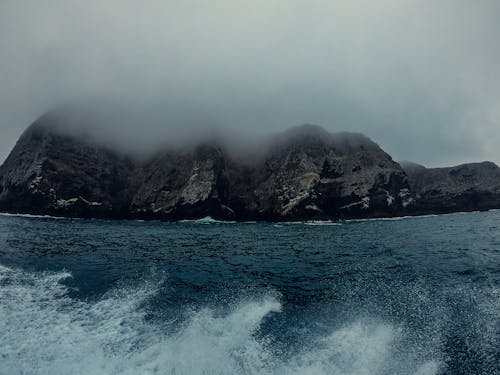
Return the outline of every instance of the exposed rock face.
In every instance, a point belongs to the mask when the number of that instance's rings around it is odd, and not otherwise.
[[[203,145],[190,152],[170,152],[160,155],[139,168],[135,174],[138,187],[131,202],[131,213],[138,217],[177,219],[210,216],[217,218],[243,220],[279,220],[324,219],[394,215],[407,203],[404,194],[409,188],[406,177],[400,166],[375,144],[362,135],[348,133],[333,135],[316,126],[303,126],[279,135],[263,155],[251,164],[227,156],[221,147],[213,145]]]
[[[278,136],[261,162],[248,174],[253,177],[244,185],[252,188],[239,196],[240,201],[238,205],[251,209],[244,215],[276,220],[325,219],[352,217],[364,217],[394,215],[407,203],[404,199],[404,194],[409,188],[406,176],[401,167],[374,143],[362,135],[349,133],[331,134],[316,126],[308,125],[292,129]],[[229,189],[233,192],[239,189]]]
[[[85,217],[121,217],[127,212],[128,178],[131,168],[131,162],[111,151],[60,133],[56,119],[46,114],[25,131],[0,169],[0,211]]]
[[[403,167],[409,178],[411,188],[415,195],[415,203],[412,207],[413,212],[420,214],[433,213],[444,213],[461,211],[484,210],[495,208],[500,208],[500,168],[492,162],[473,163],[444,168],[428,168],[414,163],[402,162]]]
[[[199,145],[191,149],[165,151],[145,162],[135,161],[88,140],[66,134],[56,119],[47,114],[26,130],[5,162],[0,168],[0,211],[83,217],[135,218],[172,220],[198,218],[209,216],[220,219],[243,220],[295,220],[379,217],[500,207],[500,170],[494,163],[471,164],[452,168],[430,169],[414,165],[405,165],[406,171],[376,144],[361,134],[345,133],[331,134],[319,127],[310,125],[293,128],[276,136],[268,147],[263,147],[251,162],[232,157],[221,146],[214,143]]]
[[[159,156],[139,167],[135,173],[138,186],[132,199],[130,208],[132,215],[139,217],[157,218],[173,220],[186,218],[201,217],[209,215],[218,218],[229,218],[233,216],[232,210],[226,206],[228,197],[228,182],[225,173],[225,163],[224,156],[220,148],[202,144],[192,151],[179,153],[169,152]]]

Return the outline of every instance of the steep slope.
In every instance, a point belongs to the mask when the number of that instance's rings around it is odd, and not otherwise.
[[[123,217],[127,212],[128,178],[132,166],[130,161],[109,150],[64,134],[59,120],[49,114],[40,118],[24,132],[5,162],[0,168],[0,210],[12,212],[88,217]]]
[[[401,163],[409,178],[410,184],[416,198],[414,208],[415,212],[420,214],[429,213],[441,213],[462,211],[481,210],[496,208],[500,208],[500,168],[492,162],[488,162],[464,164],[453,167],[439,168],[429,168],[413,163],[404,162]]]
[[[410,202],[406,177],[400,166],[396,163],[374,143],[362,135],[344,133],[333,135],[316,126],[301,126],[276,136],[267,151],[250,163],[228,156],[221,147],[213,145],[203,145],[190,152],[168,152],[156,157],[139,169],[134,179],[138,187],[131,208],[134,215],[167,219],[195,218],[209,215],[217,218],[244,220],[279,220],[326,219],[348,217],[389,216],[397,214]]]
[[[256,187],[255,193],[260,211],[275,219],[317,219],[386,216],[395,215],[411,202],[407,198],[409,186],[405,174],[397,163],[373,142],[363,135],[350,133],[330,134],[318,126],[306,125],[290,129],[283,134],[278,135],[265,160],[261,174],[262,179]]]
[[[404,163],[404,169],[375,143],[359,133],[329,133],[317,126],[307,125],[296,127],[274,136],[270,143],[256,149],[252,157],[242,158],[228,152],[217,142],[200,144],[195,147],[165,150],[144,162],[134,161],[91,140],[66,129],[67,122],[60,117],[48,114],[38,120],[24,132],[0,170],[0,211],[82,217],[135,218],[171,220],[194,219],[209,216],[220,219],[243,220],[304,220],[378,217],[488,209],[500,207],[500,169],[492,163],[467,164],[455,167],[430,169],[413,164]]]
[[[131,214],[137,217],[157,218],[171,220],[197,218],[210,215],[215,218],[233,218],[233,211],[227,206],[228,192],[228,183],[225,174],[225,159],[220,147],[209,145],[201,145],[190,151],[166,152],[154,158],[139,168],[134,174],[134,180],[138,187],[131,203]]]

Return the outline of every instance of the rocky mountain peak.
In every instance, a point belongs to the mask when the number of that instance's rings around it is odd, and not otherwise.
[[[491,162],[464,165],[448,168],[429,168],[409,163],[398,164],[374,142],[360,133],[330,133],[315,124],[295,127],[274,136],[268,148],[255,149],[254,162],[246,163],[230,154],[217,142],[205,141],[191,147],[167,149],[146,160],[136,162],[72,130],[71,124],[67,126],[64,117],[47,114],[39,119],[24,132],[0,170],[0,211],[87,217],[151,218],[173,220],[210,216],[221,219],[252,220],[291,220],[359,218],[442,212],[500,207],[500,169]]]

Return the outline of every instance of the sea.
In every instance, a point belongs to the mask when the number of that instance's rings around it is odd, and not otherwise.
[[[0,214],[0,374],[190,374],[416,374],[500,374],[500,210],[432,216],[333,222],[268,223],[264,222],[220,222],[210,218],[181,222],[92,220]]]

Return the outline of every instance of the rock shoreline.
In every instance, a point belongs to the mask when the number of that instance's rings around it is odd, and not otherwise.
[[[358,133],[329,133],[317,126],[308,125],[292,128],[274,137],[269,147],[254,156],[251,162],[234,157],[216,142],[208,142],[183,150],[165,150],[144,161],[138,161],[84,138],[64,133],[58,119],[45,114],[25,131],[0,169],[0,212],[70,217],[149,220],[154,219],[171,221],[211,217],[217,220],[246,221],[291,221],[355,219],[409,216],[485,210],[500,208],[500,168],[491,162],[475,163],[446,168],[428,168],[412,163],[397,163],[373,141]]]

